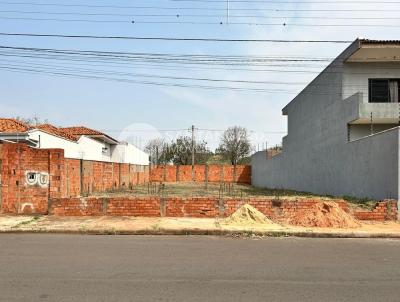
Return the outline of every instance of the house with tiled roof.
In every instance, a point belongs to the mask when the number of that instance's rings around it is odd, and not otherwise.
[[[0,118],[0,140],[4,142],[21,142],[26,143],[31,146],[35,146],[37,142],[30,140],[29,136],[27,132],[29,128],[29,126],[22,122],[15,119],[9,118]]]
[[[59,130],[79,140],[81,137],[85,137],[90,138],[95,141],[100,143],[103,145],[102,152],[102,156],[106,159],[110,157],[111,159],[115,147],[119,144],[118,140],[117,140],[106,134],[97,130],[93,129],[83,126],[76,126],[72,127],[67,127],[59,128]]]
[[[45,124],[30,126],[14,119],[4,118],[0,118],[0,143],[12,143],[21,142],[26,143],[33,147],[46,149],[49,148],[59,148],[64,150],[64,156],[68,158],[110,162],[135,164],[140,165],[149,165],[149,158],[148,154],[131,144],[120,142],[116,139],[102,132],[82,126],[76,127],[59,127],[49,124]]]
[[[92,129],[84,126],[77,126],[73,127],[68,127],[60,128],[58,129],[70,135],[80,138],[79,137],[83,135],[84,135],[91,138],[112,144],[118,144],[118,140],[117,140],[106,134],[97,130]]]

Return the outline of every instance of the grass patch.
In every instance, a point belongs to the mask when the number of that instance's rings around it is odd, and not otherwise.
[[[350,205],[353,205],[357,207],[360,207],[367,210],[372,210],[375,206],[377,202],[376,200],[372,200],[367,198],[358,198],[350,196],[343,196],[342,198],[347,201]]]

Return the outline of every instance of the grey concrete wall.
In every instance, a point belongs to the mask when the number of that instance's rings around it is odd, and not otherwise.
[[[265,152],[258,152],[252,158],[252,184],[259,187],[281,188],[340,196],[351,196],[363,198],[365,197],[377,199],[392,198],[398,199],[399,187],[398,181],[399,177],[399,156],[398,152],[399,146],[399,128],[395,128],[351,142],[345,142],[340,148],[336,148],[332,145],[327,145],[322,148],[314,146],[301,150],[297,153],[284,152],[268,161],[265,156]]]
[[[351,124],[353,125],[349,125],[349,137],[350,141],[352,141],[374,134],[393,128],[398,126],[398,124],[373,124],[372,126],[367,124]]]
[[[355,71],[345,74],[346,67],[342,60],[353,52],[358,45],[354,43],[290,103],[283,110],[284,114],[288,114],[288,134],[283,141],[283,152],[279,155],[267,160],[264,152],[256,153],[252,158],[252,183],[258,187],[281,188],[342,196],[346,195],[358,197],[380,198],[399,198],[399,131],[398,127],[354,141],[348,143],[348,133],[347,124],[358,117],[360,112],[360,103],[365,102],[365,95],[357,90],[352,91],[343,88],[343,82],[350,83],[349,75]],[[368,81],[367,71],[362,71],[361,77],[363,82]],[[375,64],[376,71],[377,74],[381,72],[380,66]],[[397,75],[400,79],[400,70]]]

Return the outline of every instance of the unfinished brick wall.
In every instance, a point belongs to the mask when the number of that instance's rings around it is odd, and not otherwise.
[[[104,215],[117,216],[168,217],[186,217],[203,218],[226,217],[230,215],[244,204],[250,204],[268,217],[276,221],[281,221],[293,214],[299,211],[311,208],[312,206],[321,201],[317,199],[302,199],[296,200],[267,198],[261,199],[257,198],[241,199],[223,199],[205,197],[193,198],[168,197],[164,198],[153,196],[151,197],[136,197],[82,198],[65,199],[54,200],[50,207],[51,209],[50,213],[60,216],[100,216]],[[387,207],[388,203],[392,208],[390,214],[377,216],[374,211],[364,211],[370,215],[360,216],[359,211],[351,212],[346,201],[341,200],[336,201],[343,210],[352,214],[357,218],[361,220],[373,220],[378,221],[393,220],[397,220],[397,208],[393,207],[394,201],[381,201],[377,207],[383,211],[383,203]]]
[[[0,204],[2,213],[22,213],[26,214],[35,213],[47,213],[47,206],[49,198],[59,198],[62,196],[63,188],[62,180],[64,176],[64,154],[62,149],[33,149],[23,144],[2,144],[1,185],[1,197]],[[50,182],[55,185],[52,188]]]
[[[397,218],[398,213],[397,202],[392,200],[385,200],[377,203],[373,210],[369,211],[365,210],[366,211],[359,210],[354,212],[354,215],[357,219],[362,220],[370,220],[379,221],[392,220],[396,220]]]
[[[136,185],[146,183],[149,179],[147,166],[143,166],[119,163],[102,162],[85,160],[69,159],[65,159],[66,163],[66,175],[69,175],[65,179],[66,187],[68,188],[67,192],[64,196],[68,197],[69,196],[74,197],[82,195],[88,196],[95,192],[104,192],[119,189],[129,189]]]
[[[108,207],[105,209],[103,208],[107,215],[114,216],[130,216],[153,217],[161,217],[160,200],[154,196],[149,198],[118,198],[102,199],[106,202],[103,202],[104,207]]]
[[[81,191],[81,161],[78,159],[65,159],[65,163],[64,168],[65,169],[64,188],[65,188],[63,197],[64,196],[79,196]],[[83,182],[88,181],[86,178]]]
[[[163,166],[153,166],[150,171],[150,180],[156,182],[188,182],[192,181],[201,182],[233,182],[251,184],[251,166],[245,165],[238,165],[235,170],[234,166],[230,165],[195,165],[192,172],[192,165],[183,165],[173,166],[169,165]]]
[[[77,197],[83,195],[88,195],[94,192],[101,192],[116,189],[121,189],[148,182],[149,178],[149,167],[126,164],[69,159],[64,158],[64,151],[60,149],[40,149],[32,148],[24,144],[1,144],[0,177],[0,212],[17,214],[28,213],[44,214],[48,212],[48,203],[50,199],[59,199],[65,197]]]
[[[218,200],[214,198],[203,198],[167,198],[165,201],[165,206],[166,210],[165,212],[165,216],[170,217],[181,217],[208,218],[219,217]]]

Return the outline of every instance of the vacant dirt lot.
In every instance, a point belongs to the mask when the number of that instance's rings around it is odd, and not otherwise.
[[[264,197],[275,197],[288,199],[311,198],[319,198],[322,200],[336,200],[340,198],[329,196],[318,195],[306,192],[301,192],[289,190],[271,189],[260,189],[247,184],[225,183],[211,183],[189,182],[168,183],[155,182],[136,186],[132,190],[116,191],[112,191],[105,193],[95,193],[94,196],[144,196],[157,195],[167,197],[220,197],[248,198],[253,197],[257,198]],[[351,207],[357,208],[370,209],[375,205],[377,201],[364,199],[348,198],[344,197]]]

